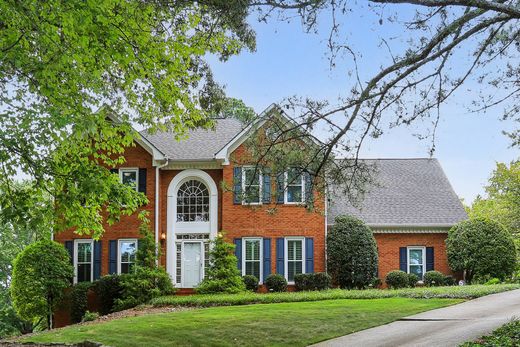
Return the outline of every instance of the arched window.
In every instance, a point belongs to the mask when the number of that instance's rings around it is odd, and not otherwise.
[[[182,184],[177,193],[177,222],[205,222],[209,221],[209,192],[205,184],[197,180],[189,180]]]

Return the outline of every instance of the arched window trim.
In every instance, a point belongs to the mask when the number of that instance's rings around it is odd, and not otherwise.
[[[210,197],[209,190],[205,183],[197,179],[191,178],[181,184],[177,192],[177,211],[176,222],[209,222],[210,204]]]

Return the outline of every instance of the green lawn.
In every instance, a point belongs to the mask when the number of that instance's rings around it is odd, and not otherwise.
[[[23,341],[72,343],[88,340],[112,346],[193,346],[210,345],[214,346],[239,345],[281,345],[302,346],[372,327],[391,322],[405,316],[461,302],[461,299],[432,299],[387,298],[383,299],[333,300],[306,302],[217,307],[133,317],[81,326],[73,326],[32,336]]]

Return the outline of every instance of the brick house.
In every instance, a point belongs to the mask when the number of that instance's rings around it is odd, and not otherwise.
[[[234,119],[218,119],[214,130],[197,129],[190,132],[188,139],[176,141],[172,133],[162,132],[151,134],[145,131],[141,132],[142,138],[124,153],[127,162],[113,170],[123,183],[132,184],[148,197],[149,203],[141,209],[148,210],[156,241],[161,250],[160,266],[164,266],[177,288],[195,288],[203,278],[208,262],[209,241],[223,229],[229,241],[235,243],[239,269],[245,274],[253,274],[263,281],[270,273],[281,273],[291,283],[297,273],[326,271],[325,235],[337,214],[350,214],[360,217],[374,230],[379,250],[379,275],[382,279],[388,271],[401,268],[406,271],[421,274],[430,269],[450,273],[447,263],[444,241],[449,227],[467,217],[463,208],[436,159],[391,159],[374,161],[381,184],[369,193],[361,205],[355,208],[340,196],[319,197],[315,203],[323,213],[309,211],[304,207],[306,196],[314,193],[308,191],[308,177],[289,168],[281,180],[265,175],[244,163],[244,142],[260,124],[246,126]],[[55,235],[54,239],[65,244],[72,256],[75,269],[74,282],[91,281],[107,274],[129,272],[135,260],[135,252],[138,246],[138,229],[140,222],[136,215],[125,216],[114,226],[106,225],[103,237],[98,241],[66,231]],[[247,189],[250,193],[246,201],[241,193]],[[263,113],[268,114],[276,106],[272,106]],[[273,194],[281,187],[281,194]],[[245,181],[253,183],[246,188]]]

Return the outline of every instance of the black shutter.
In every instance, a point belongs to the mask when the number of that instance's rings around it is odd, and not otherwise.
[[[305,190],[305,202],[308,204],[312,204],[313,200],[312,189],[311,181],[311,177],[310,173],[306,172],[303,173],[304,178]]]
[[[65,241],[65,247],[67,250],[69,254],[70,258],[71,264],[73,264],[74,254],[74,245],[73,241]]]
[[[284,183],[284,173],[282,172],[277,175],[277,182],[276,186],[277,190],[277,203],[279,204],[283,204],[284,202],[284,194],[285,190]]]
[[[268,204],[271,202],[271,180],[270,171],[268,168],[264,168],[263,171],[263,193],[262,191],[263,196],[262,201],[263,203]]]
[[[99,279],[101,275],[101,260],[102,250],[101,245],[102,247],[101,241],[94,241],[94,270],[93,268],[94,280],[95,280]]]
[[[399,252],[399,256],[400,270],[406,272],[407,272],[407,266],[408,268],[407,261],[407,248],[405,247],[400,247]]]
[[[271,273],[271,238],[264,238],[263,241],[263,278],[262,283]]]
[[[109,274],[113,274],[117,273],[117,240],[110,240],[109,243],[109,270]]]
[[[282,275],[283,276],[285,275],[284,268],[285,263],[284,254],[284,246],[285,242],[284,238],[277,238],[276,243],[276,269],[277,273]]]
[[[432,247],[426,247],[426,271],[433,271],[434,269],[434,248]]]
[[[234,252],[237,259],[237,267],[241,272],[242,270],[242,239],[240,238],[235,238],[234,240],[235,248]]]
[[[241,204],[242,202],[242,168],[240,167],[234,167],[233,170],[233,183],[234,201],[233,199],[234,204]]]
[[[139,171],[139,175],[138,173],[139,178],[138,187],[138,191],[146,195],[146,191],[147,175],[147,169],[145,168],[140,168]]]

